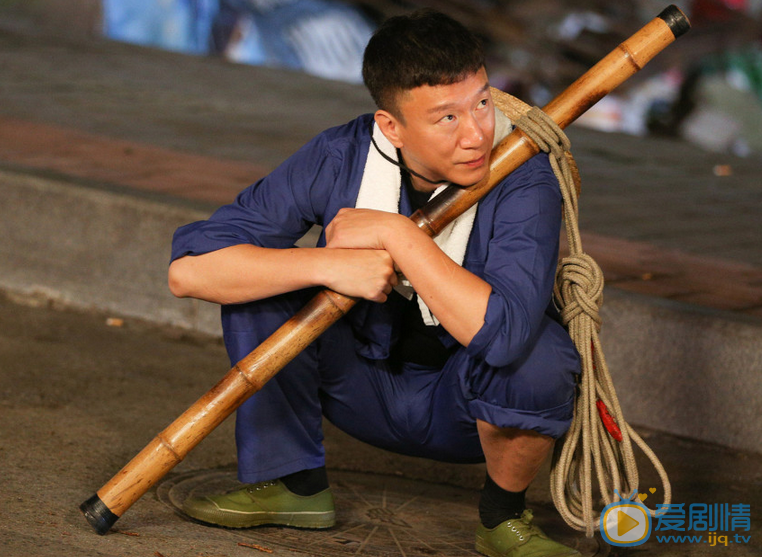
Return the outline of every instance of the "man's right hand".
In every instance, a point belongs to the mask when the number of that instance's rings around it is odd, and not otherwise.
[[[327,259],[324,277],[321,281],[325,286],[344,295],[361,298],[380,303],[385,302],[391,291],[398,281],[392,258],[385,250],[365,249],[339,249],[325,248]]]

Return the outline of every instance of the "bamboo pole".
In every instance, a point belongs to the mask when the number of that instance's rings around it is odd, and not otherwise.
[[[318,294],[302,309],[246,357],[236,364],[221,380],[156,437],[91,498],[81,504],[80,509],[97,533],[105,534],[124,512],[189,453],[197,444],[298,354],[355,305],[356,299],[326,289]],[[639,70],[649,61],[690,27],[688,20],[678,8],[670,6],[600,61],[543,109],[561,128],[565,128],[599,100]],[[466,188],[451,186],[410,217],[429,236],[434,236],[485,195],[515,169],[540,151],[537,145],[520,130],[515,130],[492,151],[489,175],[476,185]]]

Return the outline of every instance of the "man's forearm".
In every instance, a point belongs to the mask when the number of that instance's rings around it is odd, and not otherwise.
[[[282,249],[271,249],[245,244],[241,244],[196,256],[186,256],[173,261],[169,269],[169,289],[177,297],[191,297],[221,304],[242,303],[265,298],[291,291],[318,285],[317,273],[312,271],[319,267],[320,258],[315,249],[304,248]]]
[[[169,288],[174,295],[180,297],[191,297],[221,304],[244,303],[310,287],[325,286],[343,294],[383,303],[396,281],[392,258],[384,250],[312,248],[274,249],[242,244],[196,256],[185,256],[174,261],[169,267]]]
[[[385,245],[396,264],[446,330],[462,345],[467,346],[483,325],[491,287],[487,282],[457,264],[444,253],[423,231],[414,226],[406,230],[391,234]]]

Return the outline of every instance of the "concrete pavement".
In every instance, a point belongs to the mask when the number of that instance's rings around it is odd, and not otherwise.
[[[130,319],[115,322],[110,314],[30,305],[1,297],[0,302],[0,368],[3,380],[0,395],[0,554],[4,557],[223,557],[244,557],[268,553],[279,557],[360,555],[378,557],[471,555],[479,488],[484,477],[484,465],[452,465],[399,456],[359,443],[326,423],[329,477],[336,492],[338,525],[330,531],[300,532],[292,529],[266,528],[235,531],[201,526],[178,514],[175,504],[193,488],[232,485],[235,459],[232,420],[225,421],[160,482],[127,510],[107,536],[97,536],[78,510],[79,504],[99,489],[146,444],[216,382],[229,367],[218,339]],[[737,556],[762,555],[762,527],[756,503],[762,495],[762,456],[639,428],[670,473],[674,502],[685,505],[732,504],[750,505],[750,530],[739,528],[730,533],[750,538],[725,548],[710,547],[707,528],[687,533],[704,536],[704,542],[662,543],[654,535],[638,549],[620,550],[571,530],[561,522],[550,501],[547,462],[527,496],[540,524],[556,537],[581,549],[585,555],[709,556],[721,551]],[[660,502],[663,490],[654,471],[641,459],[641,492],[648,494],[645,503]]]

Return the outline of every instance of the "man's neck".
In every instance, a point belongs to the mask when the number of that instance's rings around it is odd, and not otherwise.
[[[402,153],[398,148],[397,152],[399,160],[402,165],[402,172],[408,176],[412,188],[418,192],[430,194],[443,184],[443,181],[437,182],[431,181],[425,176],[415,171],[409,167],[403,157]]]
[[[409,198],[413,211],[417,210],[424,206],[428,201],[430,197],[430,192],[418,190],[414,187],[411,178],[413,177],[407,172],[401,169],[402,182]]]

